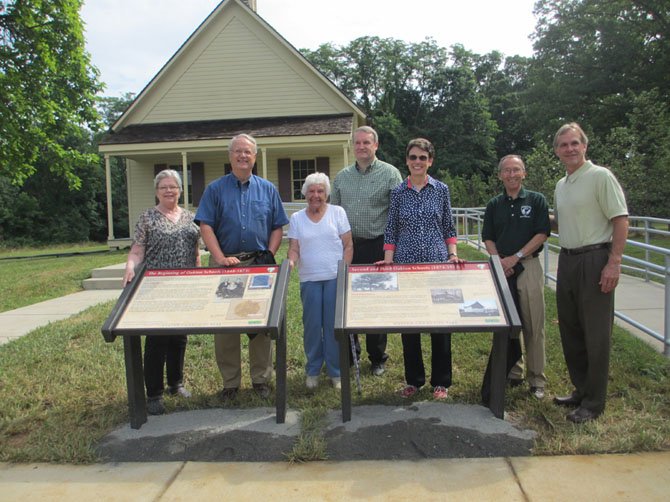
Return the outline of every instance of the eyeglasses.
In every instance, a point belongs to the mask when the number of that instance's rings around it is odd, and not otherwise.
[[[178,191],[180,187],[176,186],[162,186],[157,188],[160,191]]]
[[[245,155],[250,157],[251,156],[255,155],[255,152],[250,151],[252,150],[244,149],[236,149],[232,151],[236,155]]]
[[[506,168],[501,170],[501,173],[506,175],[513,174],[519,174],[523,172],[523,169],[521,168]]]
[[[416,161],[417,159],[421,161],[427,161],[429,157],[426,155],[418,155],[420,156],[414,155],[413,154],[408,156],[408,159],[412,161]]]

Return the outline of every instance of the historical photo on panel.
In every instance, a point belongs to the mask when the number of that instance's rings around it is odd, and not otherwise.
[[[216,298],[223,300],[234,298],[242,298],[246,287],[248,276],[244,275],[232,275],[230,276],[223,276],[217,288],[216,293]]]
[[[458,288],[436,288],[431,290],[431,298],[433,303],[438,304],[442,303],[451,304],[459,304],[464,302],[462,289]]]
[[[459,309],[459,313],[461,317],[495,317],[500,316],[496,301],[493,299],[477,299],[479,300],[472,301],[462,305]]]
[[[377,291],[398,291],[398,278],[397,273],[385,272],[381,273],[367,273],[351,274],[351,287],[354,292]]]

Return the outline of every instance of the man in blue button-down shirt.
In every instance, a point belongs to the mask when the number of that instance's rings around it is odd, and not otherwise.
[[[277,190],[271,182],[252,174],[252,170],[256,160],[257,146],[254,138],[243,133],[232,138],[229,147],[229,157],[233,172],[209,183],[203,195],[194,220],[200,225],[202,238],[210,253],[210,266],[230,267],[274,263],[274,256],[281,243],[283,232],[282,227],[289,222]],[[228,335],[215,335],[215,350],[217,362],[225,386],[220,396],[226,401],[235,399],[241,383],[240,337]],[[250,336],[249,349],[249,361],[252,384],[257,393],[263,397],[269,397],[269,384],[273,372],[271,339],[265,335]]]

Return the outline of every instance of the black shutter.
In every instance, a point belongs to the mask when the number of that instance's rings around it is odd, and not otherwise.
[[[283,159],[278,159],[278,184],[279,186],[278,191],[283,202],[293,202],[291,180],[291,161],[288,157]]]
[[[320,172],[325,174],[330,177],[329,161],[329,157],[317,157],[316,160],[316,168],[317,172]]]
[[[190,194],[192,206],[198,206],[205,188],[204,162],[193,162],[191,165],[191,171],[192,193]]]

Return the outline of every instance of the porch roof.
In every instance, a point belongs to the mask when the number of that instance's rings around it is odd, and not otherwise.
[[[112,145],[206,140],[231,138],[237,134],[245,133],[257,138],[267,137],[329,135],[336,134],[351,134],[354,120],[353,114],[339,114],[333,115],[261,118],[169,123],[130,125],[117,132],[109,131],[100,141],[99,145]]]

